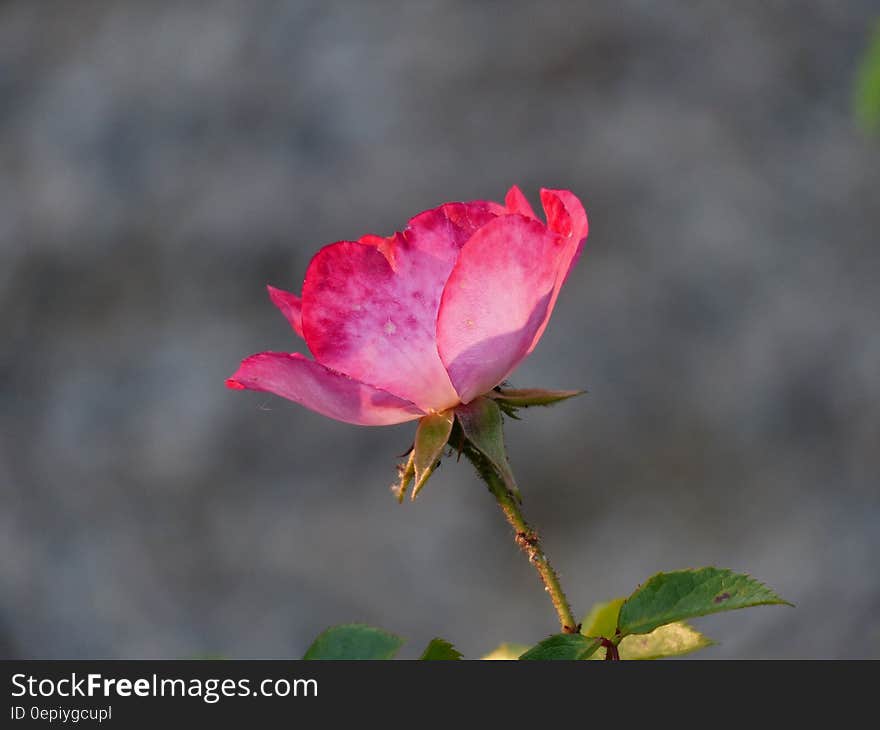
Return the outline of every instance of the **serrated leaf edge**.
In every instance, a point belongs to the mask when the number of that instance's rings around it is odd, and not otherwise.
[[[440,637],[435,637],[430,640],[418,660],[426,660],[426,655],[435,643],[441,644],[443,649],[449,650],[456,655],[453,659],[458,660],[463,659],[463,654],[457,650],[453,644],[447,640],[443,639]]]
[[[690,568],[668,571],[660,571],[652,575],[638,586],[626,599],[621,606],[618,616],[617,636],[621,638],[629,635],[649,633],[660,626],[681,622],[685,619],[678,619],[660,624],[646,631],[638,631],[630,630],[626,633],[621,632],[620,617],[627,603],[639,593],[646,585],[659,576],[690,572],[696,572],[709,569],[727,573],[736,576],[742,576],[752,581],[775,597],[775,600],[758,601],[747,605],[729,609],[722,609],[718,611],[709,610],[695,613],[689,613],[688,618],[692,618],[719,613],[730,610],[737,610],[765,605],[785,605],[791,607],[795,607],[794,603],[781,598],[775,591],[762,581],[745,572],[737,572],[728,568],[719,568],[715,566],[704,566],[697,568]]]
[[[406,640],[399,636],[385,630],[368,624],[354,622],[352,623],[339,624],[328,627],[317,635],[310,644],[303,656],[304,661],[311,650],[320,639],[330,632],[342,629],[354,628],[363,629],[367,629],[381,633],[394,639],[398,644],[391,654],[389,658],[393,658],[400,650]]]

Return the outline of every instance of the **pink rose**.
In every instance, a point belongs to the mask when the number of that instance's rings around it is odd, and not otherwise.
[[[384,238],[372,235],[328,245],[315,254],[307,270],[301,297],[269,286],[269,295],[314,356],[313,360],[298,353],[263,352],[246,358],[226,386],[274,393],[334,419],[360,425],[388,425],[416,419],[467,404],[504,381],[533,350],[546,327],[561,288],[580,253],[589,227],[581,202],[570,191],[541,189],[541,198],[547,222],[540,221],[516,185],[507,194],[504,206],[488,200],[445,204],[414,217],[403,232]]]

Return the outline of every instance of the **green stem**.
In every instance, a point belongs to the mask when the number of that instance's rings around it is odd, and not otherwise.
[[[494,469],[484,456],[468,443],[463,452],[471,462],[495,499],[514,531],[516,544],[527,554],[529,561],[536,569],[554,606],[564,633],[579,633],[580,625],[575,619],[557,574],[542,548],[538,534],[526,521],[521,511],[518,500],[512,495]]]

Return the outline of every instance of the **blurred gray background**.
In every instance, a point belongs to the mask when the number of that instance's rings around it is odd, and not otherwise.
[[[654,571],[711,563],[751,572],[797,604],[704,618],[696,624],[722,643],[703,657],[880,657],[880,409],[879,405],[880,142],[857,130],[851,115],[851,83],[878,7],[876,1],[698,3],[686,2],[475,3],[455,2],[77,2],[3,2],[0,11],[0,655],[7,658],[299,657],[317,632],[334,623],[365,620],[408,638],[407,657],[438,634],[474,658],[503,641],[535,642],[556,629],[552,608],[489,495],[464,463],[446,462],[415,504],[398,505],[387,490],[414,426],[368,429],[339,424],[274,397],[225,390],[223,380],[253,351],[296,348],[296,338],[265,295],[265,283],[298,290],[310,256],[327,242],[396,230],[413,214],[447,200],[501,197],[516,182],[535,202],[539,186],[571,188],[585,201],[591,234],[540,347],[513,378],[514,385],[589,389],[589,395],[508,425],[508,441],[529,516],[541,533],[579,614],[596,601],[627,593]]]

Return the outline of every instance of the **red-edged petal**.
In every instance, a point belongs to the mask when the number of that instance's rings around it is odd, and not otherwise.
[[[528,350],[532,352],[546,329],[562,287],[581,254],[588,232],[588,220],[584,209],[579,199],[571,191],[542,189],[540,193],[549,228],[565,238],[565,249],[559,260],[558,276],[544,321],[539,328]]]
[[[302,319],[302,299],[289,292],[267,285],[267,289],[271,300],[282,313],[299,336],[303,338]]]
[[[465,403],[490,390],[507,376],[527,354],[538,330],[545,321],[553,294],[561,257],[566,253],[566,240],[537,221],[518,215],[510,215],[495,220],[478,230],[463,248],[443,292],[437,324],[437,339],[439,351],[453,384]]]
[[[514,184],[507,193],[505,199],[505,204],[507,209],[510,213],[519,214],[531,218],[536,218],[533,208],[519,187]]]
[[[548,225],[553,230],[565,236],[571,235],[575,242],[574,248],[578,254],[588,234],[588,221],[586,213],[580,200],[572,192],[565,190],[542,189],[540,193]]]
[[[244,360],[235,374],[225,382],[227,387],[272,393],[295,402],[333,419],[357,425],[389,425],[417,419],[425,414],[413,404],[391,394],[333,371],[297,353],[284,353],[266,352],[254,355]]]
[[[415,403],[424,410],[442,410],[460,401],[436,350],[436,321],[442,289],[457,259],[460,249],[476,230],[506,211],[496,203],[480,201],[469,203],[450,203],[413,217],[406,230],[387,239],[367,235],[361,242],[340,242],[323,248],[313,259],[307,271],[303,292],[303,328],[308,346],[318,362]]]

